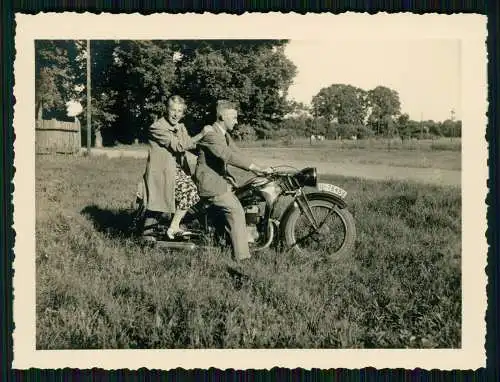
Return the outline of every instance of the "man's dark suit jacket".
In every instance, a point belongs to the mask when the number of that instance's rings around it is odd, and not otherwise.
[[[229,182],[227,178],[229,174],[226,165],[230,165],[248,170],[251,162],[245,155],[236,145],[228,133],[223,134],[216,124],[213,124],[214,131],[206,134],[198,144],[200,151],[194,176],[194,179],[201,197],[212,197],[224,194],[230,190]]]

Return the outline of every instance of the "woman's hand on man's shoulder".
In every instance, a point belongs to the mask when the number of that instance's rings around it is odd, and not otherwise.
[[[214,130],[213,126],[209,125],[205,125],[202,130],[203,135],[205,135],[209,133],[212,133]]]

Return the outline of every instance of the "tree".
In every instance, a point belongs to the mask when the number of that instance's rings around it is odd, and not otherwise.
[[[75,97],[76,93],[75,86],[77,73],[76,58],[78,54],[78,50],[73,41],[67,40],[37,40],[35,43],[35,114],[37,119],[42,119],[45,111],[53,115],[58,113],[64,115],[66,102]]]
[[[53,108],[53,107],[62,105],[63,101],[59,90],[56,83],[56,74],[49,68],[43,66],[37,74],[35,89],[36,89],[36,115],[38,120],[43,120],[43,111]]]
[[[294,100],[290,100],[286,103],[285,108],[285,114],[284,118],[293,118],[305,116],[309,117],[312,116],[311,112],[311,108],[303,103],[304,102],[298,102]]]
[[[453,135],[455,137],[461,137],[462,135],[462,121],[460,120],[455,120],[455,125]]]
[[[357,136],[358,130],[358,126],[351,124],[339,124],[338,127],[338,133],[341,138],[342,139],[346,138],[348,139],[353,136]]]
[[[363,125],[359,125],[357,128],[357,137],[360,139],[364,139],[372,137],[374,134],[373,130],[368,126]]]
[[[306,114],[298,114],[300,115],[286,116],[280,124],[278,128],[281,130],[289,132],[295,136],[307,136],[311,135],[312,131],[313,118]]]
[[[210,47],[202,46],[189,54],[184,52],[182,56],[182,62],[178,68],[179,80],[176,87],[178,92],[187,99],[190,109],[190,113],[196,121],[203,121],[208,124],[208,114],[215,111],[210,109],[215,105],[215,101],[221,98],[230,98],[234,101],[244,100],[243,96],[238,99],[232,94],[231,83],[233,80],[233,76],[231,72],[227,67],[227,62],[224,56],[223,52],[211,49]],[[251,93],[251,81],[249,80],[239,84],[243,95]]]
[[[462,124],[461,120],[453,121],[455,120],[448,119],[442,122],[442,132],[443,136],[448,137],[460,137],[461,135],[461,128]]]
[[[213,122],[215,101],[222,98],[237,102],[240,110],[240,123],[247,123],[263,136],[271,136],[287,112],[287,93],[297,68],[284,54],[285,40],[197,40],[183,41],[97,40],[91,42],[92,108],[92,127],[98,145],[102,133],[111,140],[131,141],[135,138],[145,138],[144,132],[151,123],[165,114],[169,95],[179,94],[185,98],[188,104],[186,123],[201,128],[205,123]],[[37,44],[37,106],[36,113],[41,116],[43,110],[49,112],[65,109],[64,103],[74,99],[84,105],[82,123],[86,123],[86,41],[43,41]]]
[[[397,119],[396,126],[398,133],[402,141],[406,137],[410,136],[411,135],[409,131],[409,119],[410,121],[409,114],[406,113],[399,115]]]
[[[243,40],[205,41],[195,41],[179,42],[178,78],[176,90],[188,100],[191,108],[191,114],[199,124],[210,122],[214,116],[213,106],[216,100],[224,98],[238,103],[240,111],[240,121],[253,126],[261,136],[269,136],[287,112],[287,103],[286,96],[296,72],[296,67],[284,54],[285,40]]]
[[[367,92],[367,99],[368,105],[371,110],[368,120],[369,125],[379,134],[385,135],[391,132],[389,130],[391,123],[400,113],[401,106],[398,92],[389,88],[382,86],[378,86],[375,88]]]
[[[173,94],[176,77],[176,64],[174,58],[175,51],[173,42],[150,40],[146,41],[138,40],[122,40],[114,42],[108,42],[107,46],[101,47],[101,67],[106,64],[108,69],[96,70],[104,75],[99,82],[103,84],[103,90],[94,93],[110,95],[109,91],[114,91],[116,104],[112,105],[108,103],[109,111],[116,115],[117,127],[115,134],[122,139],[129,142],[136,138],[144,138],[145,129],[155,120],[166,114],[168,97]]]
[[[107,40],[90,41],[91,65],[91,128],[94,135],[96,148],[102,146],[102,133],[109,133],[117,117],[115,107],[119,98],[117,91],[113,89],[114,84],[112,83],[110,78],[113,68],[113,53],[116,46],[116,42]],[[75,75],[76,91],[74,98],[81,104],[83,109],[81,116],[82,127],[87,125],[87,47],[86,40],[75,40],[74,44],[77,50]]]
[[[321,116],[326,118],[330,121],[336,121],[340,124],[361,125],[366,117],[366,92],[362,89],[350,85],[338,84],[333,84],[328,87],[321,89],[318,94],[313,97],[312,102],[312,106],[313,114],[318,117]]]
[[[424,125],[428,128],[429,134],[433,137],[438,137],[442,136],[442,123],[434,121],[435,120],[428,120],[424,122]]]
[[[313,119],[309,125],[310,126],[310,130],[308,135],[319,135],[326,136],[331,123],[326,117],[321,116]]]

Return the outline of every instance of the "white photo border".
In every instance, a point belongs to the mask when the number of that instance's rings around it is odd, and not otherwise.
[[[269,369],[274,367],[320,369],[341,368],[356,369],[365,367],[388,368],[459,370],[486,367],[485,337],[486,333],[487,277],[486,205],[488,170],[488,146],[485,138],[487,122],[487,17],[475,14],[431,14],[419,15],[408,13],[391,14],[381,13],[373,15],[349,12],[344,14],[246,13],[242,15],[212,14],[105,14],[62,12],[63,13],[16,14],[15,53],[14,162],[14,228],[16,233],[14,249],[13,309],[15,329],[13,333],[14,352],[13,369],[38,368],[42,369],[71,368],[136,369],[145,367],[150,369],[197,368]],[[324,40],[333,38],[346,40],[367,39],[460,39],[462,48],[461,64],[462,74],[462,298],[462,349],[396,350],[304,349],[246,350],[36,350],[35,322],[35,139],[33,114],[34,102],[34,40],[43,39],[224,39],[228,38]]]

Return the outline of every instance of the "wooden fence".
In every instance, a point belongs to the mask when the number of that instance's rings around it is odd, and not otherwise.
[[[76,153],[80,151],[81,145],[81,130],[79,122],[68,122],[52,119],[50,120],[40,120],[36,121],[36,139],[35,143],[36,149],[36,153]]]

